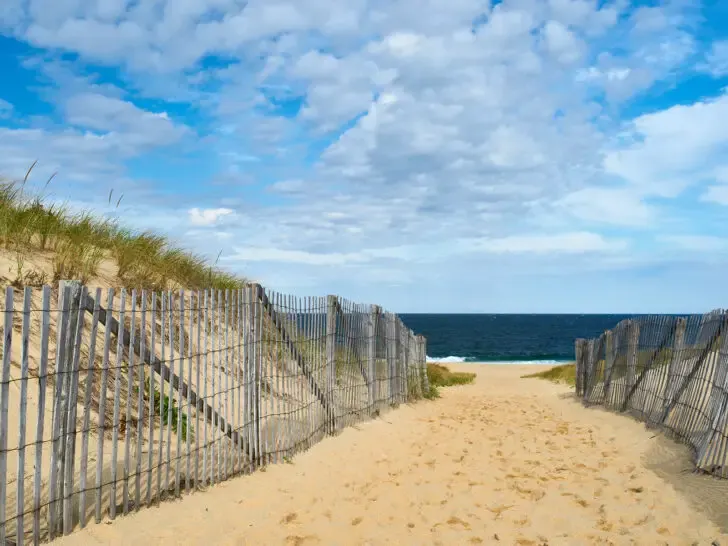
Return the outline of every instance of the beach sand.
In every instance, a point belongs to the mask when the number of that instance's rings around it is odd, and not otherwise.
[[[728,535],[721,535],[714,513],[713,521],[671,483],[668,472],[659,477],[648,465],[650,452],[665,453],[665,440],[630,418],[580,406],[565,386],[519,376],[544,368],[536,366],[462,364],[449,367],[478,373],[474,385],[442,389],[442,398],[406,406],[327,439],[285,464],[275,465],[252,475],[240,477],[196,494],[80,531],[56,541],[59,546],[101,544],[280,545],[480,544],[557,545],[625,544],[656,545],[728,544]],[[694,475],[696,481],[713,479]]]

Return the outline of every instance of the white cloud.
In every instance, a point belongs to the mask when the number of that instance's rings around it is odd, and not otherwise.
[[[724,40],[719,40],[712,43],[710,51],[706,54],[705,62],[699,67],[704,71],[710,73],[713,77],[718,78],[728,76],[728,39]]]
[[[562,254],[601,252],[611,252],[625,250],[628,246],[628,242],[621,240],[609,240],[598,234],[587,232],[574,232],[561,234],[543,235],[515,235],[497,239],[481,239],[467,243],[472,249],[497,254]]]
[[[609,224],[633,227],[644,227],[652,225],[657,218],[655,210],[643,202],[638,193],[628,188],[601,188],[593,187],[579,190],[565,196],[555,203],[556,214],[562,214],[595,224]]]
[[[194,226],[213,226],[219,223],[223,218],[228,217],[234,214],[233,209],[225,208],[201,209],[196,207],[190,209],[188,212],[190,224]]]
[[[697,252],[710,252],[723,251],[728,249],[728,237],[720,237],[705,235],[666,235],[659,238],[663,242],[682,250]]]
[[[9,102],[1,98],[0,99],[0,119],[9,117],[12,113],[15,107]]]
[[[721,172],[727,137],[728,98],[721,96],[621,120],[625,107],[659,81],[671,82],[693,69],[697,48],[688,7],[679,1],[636,10],[625,1],[561,0],[505,0],[493,6],[484,0],[298,0],[196,0],[133,2],[126,0],[29,0],[0,7],[0,31],[38,47],[78,54],[80,61],[60,66],[43,58],[25,68],[42,71],[59,89],[46,88],[43,98],[58,107],[61,124],[31,118],[23,128],[0,128],[0,169],[23,170],[37,157],[48,171],[61,170],[69,192],[84,197],[92,184],[113,184],[150,205],[132,221],[154,220],[189,237],[184,242],[206,252],[213,237],[230,261],[257,277],[284,280],[282,264],[296,264],[302,278],[333,282],[347,268],[346,282],[424,283],[423,266],[451,282],[486,270],[507,280],[514,271],[545,271],[552,255],[571,270],[635,265],[628,253],[644,229],[659,230],[675,218],[666,217],[664,202],[677,199],[689,188],[704,192],[703,199],[728,203]],[[164,149],[173,152],[158,165],[164,176],[129,181],[125,170],[131,157],[136,174]],[[98,83],[91,67],[98,62],[113,69],[118,87]],[[181,172],[185,180],[171,190],[169,181]],[[188,155],[202,158],[188,170]]]
[[[630,142],[606,155],[604,165],[607,172],[619,176],[632,183],[644,195],[674,197],[698,179],[710,174],[714,168],[724,162],[725,152],[728,148],[728,125],[724,121],[728,116],[728,94],[723,94],[717,98],[700,101],[690,105],[677,105],[658,112],[639,116],[630,125]]]
[[[728,185],[713,185],[709,186],[701,197],[701,200],[718,204],[728,206]]]

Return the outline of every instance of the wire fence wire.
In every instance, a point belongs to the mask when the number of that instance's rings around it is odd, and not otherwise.
[[[0,364],[0,545],[38,544],[84,527],[88,522],[127,513],[212,485],[271,463],[286,461],[328,435],[430,392],[425,369],[426,340],[409,330],[396,315],[334,297],[299,298],[267,291],[258,285],[227,291],[166,292],[91,290],[74,281],[40,289],[7,287],[0,308],[1,353]]]
[[[576,340],[576,392],[586,405],[600,405],[615,411],[628,413],[690,447],[693,453],[696,470],[723,478],[728,477],[726,461],[728,453],[728,315],[725,310],[719,309],[706,314],[681,317],[671,316],[650,316],[624,320],[598,338]]]

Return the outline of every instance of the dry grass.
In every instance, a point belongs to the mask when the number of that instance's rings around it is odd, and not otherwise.
[[[576,368],[575,363],[570,363],[568,364],[556,366],[544,371],[532,374],[522,376],[522,378],[536,378],[545,379],[557,383],[565,383],[572,386],[575,386],[576,380]]]
[[[85,283],[95,280],[103,261],[113,261],[118,269],[117,275],[123,287],[155,290],[185,288],[190,289],[214,288],[224,290],[244,287],[246,280],[217,269],[207,263],[205,259],[173,246],[165,237],[151,232],[135,232],[120,225],[114,220],[96,216],[89,212],[72,213],[63,205],[45,204],[43,196],[27,196],[26,184],[33,166],[21,181],[0,179],[0,248],[11,254],[15,264],[11,271],[10,283],[17,286],[37,285],[47,281],[56,282],[61,279],[78,279]],[[32,268],[29,257],[50,253],[51,271],[42,272]]]

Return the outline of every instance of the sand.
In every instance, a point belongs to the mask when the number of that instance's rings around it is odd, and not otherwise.
[[[276,465],[176,501],[84,529],[57,541],[57,545],[124,544],[348,545],[483,544],[557,545],[612,544],[728,544],[728,536],[666,479],[647,467],[648,454],[665,441],[631,418],[581,406],[570,395],[567,387],[536,379],[521,379],[520,375],[538,370],[536,366],[468,365],[453,366],[478,372],[475,385],[445,389],[440,400],[404,406],[377,419],[348,429],[335,438],[328,438],[288,464]]]

